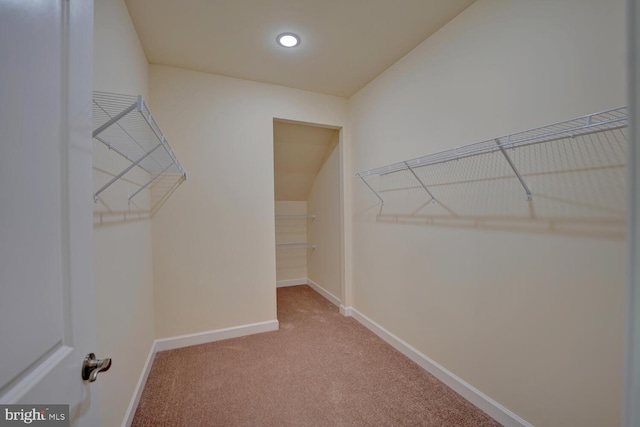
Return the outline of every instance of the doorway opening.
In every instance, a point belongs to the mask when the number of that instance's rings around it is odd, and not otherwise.
[[[338,306],[342,303],[343,287],[343,254],[341,180],[341,128],[275,119],[273,123],[276,264],[277,287],[308,285]]]

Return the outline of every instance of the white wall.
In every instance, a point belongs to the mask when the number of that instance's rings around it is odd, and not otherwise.
[[[292,217],[286,218],[287,215],[307,215],[307,201],[275,201],[275,241],[276,245],[281,244],[286,244],[307,243],[307,233],[309,220],[302,218]],[[296,248],[292,249],[286,248],[276,249],[276,281],[283,284],[291,283],[291,281],[295,281],[299,284],[306,282],[307,276],[307,250]]]
[[[341,301],[342,297],[342,281],[341,216],[341,209],[340,196],[341,192],[340,149],[338,145],[339,134],[336,130],[334,149],[325,162],[317,175],[306,202],[309,212],[317,215],[316,219],[309,225],[308,234],[309,241],[316,245],[316,249],[308,255],[308,278]]]
[[[150,90],[154,114],[186,171],[189,177],[155,215],[153,223],[153,248],[156,334],[158,338],[194,333],[276,319],[276,298],[275,233],[273,171],[273,119],[278,118],[340,127],[345,125],[347,103],[345,99],[275,86],[161,66],[150,65]]]
[[[94,0],[94,90],[134,95],[142,94],[146,99],[148,96],[148,63],[125,4],[123,0]]]
[[[151,248],[151,224],[149,219],[125,221],[108,217],[109,225],[100,225],[97,215],[94,230],[94,248],[97,301],[98,345],[96,352],[98,357],[112,357],[113,365],[109,372],[101,376],[96,384],[100,393],[100,418],[102,426],[115,426],[121,424],[154,339],[153,308],[153,274]],[[124,0],[96,0],[94,6],[94,90],[134,95],[142,94],[146,97],[148,90],[148,67],[146,59],[132,24]],[[94,165],[113,170],[122,164],[116,154],[96,144]],[[119,201],[123,187],[118,184],[103,193],[104,200],[113,209],[126,209],[126,199]],[[97,203],[96,213],[105,212],[106,208],[103,203]],[[105,173],[96,172],[96,181],[106,179]]]
[[[362,183],[353,183],[353,306],[458,376],[536,426],[619,426],[621,412],[625,245],[623,239],[565,235],[546,230],[544,234],[492,230],[488,228],[394,224],[377,221],[378,202]],[[625,104],[625,39],[624,0],[595,0],[537,1],[479,0],[350,99],[349,120],[354,172]]]

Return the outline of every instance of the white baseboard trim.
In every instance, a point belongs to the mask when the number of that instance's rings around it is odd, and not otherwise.
[[[389,344],[458,393],[467,400],[506,427],[533,427],[532,425],[491,398],[423,354],[352,307],[341,306],[341,312],[346,316],[351,316]]]
[[[134,416],[147,380],[154,360],[156,351],[155,348],[155,340],[151,347],[146,361],[136,386],[131,400],[126,412],[122,425],[122,427],[130,427],[133,421]]]
[[[293,279],[277,281],[276,283],[276,287],[278,288],[285,287],[302,285],[306,285],[308,280],[307,278],[299,278],[297,279]]]
[[[278,330],[280,323],[276,320],[271,320],[257,323],[233,327],[210,331],[173,337],[159,339],[155,341],[155,350],[156,352],[174,349],[227,339],[260,333]]]
[[[329,292],[312,280],[307,278],[307,284],[317,292],[338,307],[341,306],[341,300],[334,295]]]
[[[279,326],[278,320],[273,320],[256,323],[193,334],[178,336],[155,340],[153,343],[137,384],[130,403],[123,420],[122,427],[130,427],[151,369],[155,355],[157,352],[228,339],[265,332],[278,330]]]
[[[352,307],[345,307],[344,305],[340,304],[339,308],[342,315],[346,317],[351,317],[352,315]]]

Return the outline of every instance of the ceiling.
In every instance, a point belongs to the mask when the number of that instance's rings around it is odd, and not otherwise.
[[[306,201],[312,186],[319,171],[338,143],[338,130],[327,128],[293,123],[274,120],[274,179],[275,201]]]
[[[133,22],[149,63],[169,66],[273,84],[344,97],[350,97],[470,5],[474,0],[183,0],[125,0]],[[274,120],[274,180],[276,201],[305,201],[318,172],[338,142],[338,130]],[[284,32],[295,32],[302,40],[299,47],[288,49],[276,45],[276,36]]]
[[[125,0],[148,61],[152,64],[160,64],[345,97],[351,96],[471,4],[473,0],[181,0]],[[275,37],[282,32],[298,33],[302,41],[298,48],[288,49],[277,46]]]

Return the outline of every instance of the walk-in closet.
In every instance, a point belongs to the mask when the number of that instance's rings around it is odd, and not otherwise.
[[[340,167],[339,150],[340,130],[332,127],[284,121],[275,119],[273,124],[274,170],[276,268],[277,287],[281,287],[307,284],[340,305],[342,293],[340,227]]]
[[[637,369],[639,260],[638,103],[640,0],[304,0],[92,0],[0,1],[0,322],[0,362],[0,403],[68,403],[71,426],[312,425],[385,425],[545,427],[612,427],[637,415]]]

